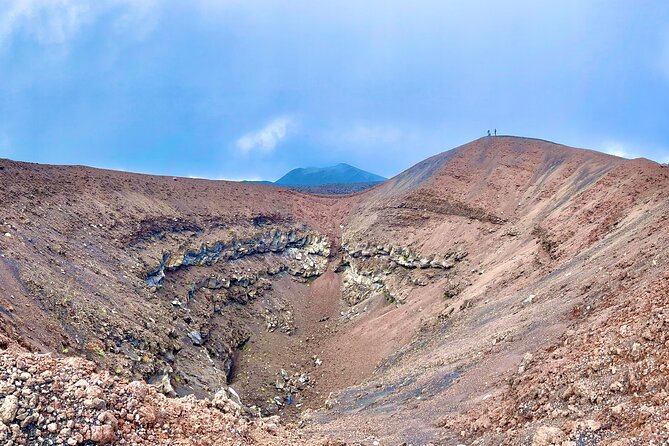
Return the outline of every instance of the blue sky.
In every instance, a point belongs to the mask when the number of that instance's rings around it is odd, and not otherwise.
[[[63,164],[81,164],[159,174],[235,179],[275,179],[294,167],[346,162],[388,177],[427,157],[476,138],[495,127],[502,133],[538,137],[630,157],[642,156],[669,163],[669,1],[563,0],[448,1],[338,0],[322,1],[186,0],[0,0],[0,156],[19,160]]]

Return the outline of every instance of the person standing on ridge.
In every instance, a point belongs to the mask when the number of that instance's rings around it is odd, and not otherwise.
[[[497,136],[497,131],[495,127],[494,132],[494,136]]]

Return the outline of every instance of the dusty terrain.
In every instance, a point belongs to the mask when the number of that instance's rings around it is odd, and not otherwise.
[[[372,189],[351,195],[317,195],[254,184],[149,176],[79,167],[47,166],[0,160],[0,436],[17,444],[431,444],[638,445],[667,443],[669,436],[669,339],[667,335],[669,287],[669,168],[646,160],[629,160],[532,139],[499,136],[481,139],[431,158]]]

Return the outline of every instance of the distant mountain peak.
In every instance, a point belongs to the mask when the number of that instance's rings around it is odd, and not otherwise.
[[[330,184],[373,183],[387,180],[384,177],[368,172],[345,163],[340,163],[332,166],[297,168],[292,170],[275,182],[274,184],[284,186],[316,186]]]

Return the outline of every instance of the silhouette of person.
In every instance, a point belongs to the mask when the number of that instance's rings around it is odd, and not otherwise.
[[[494,136],[498,135],[497,134],[497,130],[495,128],[494,130]]]
[[[491,133],[489,129],[487,132],[487,136],[490,137],[491,135]]]

